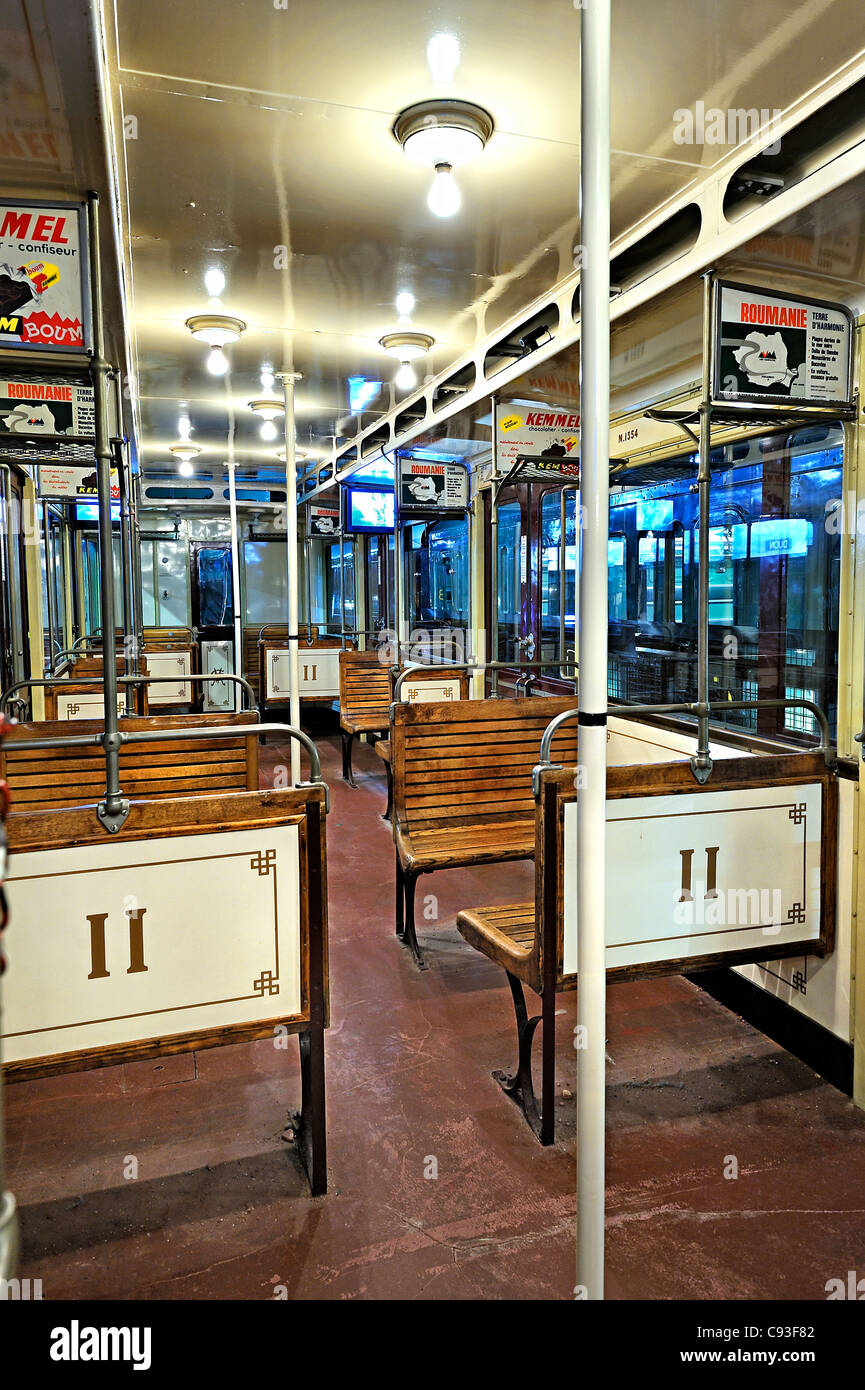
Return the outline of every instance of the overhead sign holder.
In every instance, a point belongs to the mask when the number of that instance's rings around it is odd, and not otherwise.
[[[714,344],[711,395],[713,409],[762,407],[771,411],[821,408],[830,410],[851,409],[853,402],[852,352],[853,316],[847,306],[719,280],[714,285]]]
[[[414,513],[442,513],[465,512],[469,506],[468,470],[461,464],[399,456],[399,514]]]
[[[88,265],[87,212],[83,203],[0,200],[0,348],[15,352],[89,355],[93,350]]]

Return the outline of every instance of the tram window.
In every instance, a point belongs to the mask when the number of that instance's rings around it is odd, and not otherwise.
[[[93,633],[101,629],[102,623],[98,540],[96,536],[86,533],[81,533],[81,549],[83,576],[85,633]],[[122,629],[123,623],[122,600],[122,589],[119,536],[114,535],[112,541],[114,572],[115,626]]]
[[[370,536],[366,540],[367,609],[369,630],[375,631],[393,626],[393,588],[392,579],[393,571],[394,537],[390,535]]]
[[[217,548],[201,547],[196,553],[198,596],[198,626],[206,628],[228,626],[234,622],[234,609],[232,579],[231,550],[221,547]]]
[[[611,620],[620,620],[627,617],[627,578],[625,537],[620,534],[611,534],[608,541],[609,601],[609,614]]]
[[[343,541],[343,557],[344,571],[340,565],[340,548],[338,542],[329,542],[324,545],[325,608],[327,628],[333,631],[341,630],[343,613],[342,602],[342,585],[344,580],[345,588],[345,602],[344,609],[346,630],[354,630],[355,624],[354,545],[349,541]]]
[[[464,630],[468,621],[468,519],[464,516],[444,519],[432,525],[417,525],[406,529],[406,591],[410,627],[416,629],[440,629],[445,627]]]
[[[802,696],[820,703],[833,726],[836,718],[843,430],[834,425],[816,442],[813,429],[767,442],[754,440],[743,458],[741,446],[713,452],[709,538],[709,632],[710,698],[723,701]],[[697,495],[690,475],[681,479],[623,491],[611,497],[610,586],[610,696],[661,703],[695,698],[699,548]],[[808,711],[733,711],[715,718],[768,733],[810,741],[818,732]],[[672,513],[672,528],[640,533],[638,518],[668,521]]]
[[[256,542],[246,541],[243,547],[245,602],[245,624],[253,626],[282,621],[282,617],[286,610],[287,573],[285,544],[277,541],[269,542]]]
[[[541,536],[540,559],[541,601],[541,660],[553,659],[558,656],[561,642],[561,597],[564,590],[565,646],[567,653],[574,649],[575,612],[579,556],[578,550],[579,538],[575,524],[577,497],[573,492],[565,494],[566,519],[565,529],[564,582],[560,573],[561,555],[561,496],[558,489],[544,495],[541,502]]]
[[[497,516],[498,526],[498,650],[496,654],[498,660],[519,660],[522,654],[518,643],[522,635],[522,568],[525,563],[526,539],[523,534],[521,506],[517,500],[499,505]]]

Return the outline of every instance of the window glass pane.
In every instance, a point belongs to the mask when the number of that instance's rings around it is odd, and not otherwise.
[[[541,648],[540,657],[544,660],[558,658],[573,659],[574,645],[576,578],[578,569],[578,552],[579,536],[576,529],[577,499],[573,492],[565,494],[566,522],[565,528],[564,583],[560,571],[562,558],[561,547],[561,496],[558,490],[544,495],[541,502],[540,584],[541,592]],[[563,588],[565,605],[565,649],[561,652],[561,597]]]
[[[498,509],[498,649],[496,656],[498,660],[519,660],[522,653],[516,642],[522,635],[522,567],[526,553],[519,502],[514,501],[501,504]]]
[[[285,622],[287,611],[287,586],[286,543],[278,541],[250,542],[246,541],[243,548],[245,582],[246,624],[252,626]]]
[[[757,440],[713,450],[709,540],[709,699],[723,703],[794,696],[814,700],[826,711],[834,732],[837,709],[837,664],[843,433],[840,425],[811,427],[787,438]],[[619,490],[611,498],[609,567],[610,573],[609,691],[612,698],[659,703],[695,700],[699,545],[694,455],[662,465],[672,480]],[[813,714],[803,710],[725,711],[722,707],[712,719],[809,742],[818,734]],[[654,522],[649,532],[639,527],[639,520]],[[626,586],[627,574],[635,574],[636,582]]]

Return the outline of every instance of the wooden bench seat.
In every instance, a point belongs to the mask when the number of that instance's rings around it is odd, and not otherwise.
[[[393,690],[392,668],[381,661],[377,652],[342,651],[339,660],[339,697],[343,755],[343,777],[352,787],[356,786],[352,770],[352,748],[354,738],[366,733],[379,734],[388,731]]]
[[[392,755],[394,786],[393,828],[396,866],[396,930],[422,969],[426,966],[417,943],[414,918],[414,899],[417,876],[445,869],[531,859],[535,852],[535,809],[532,791],[532,770],[538,761],[541,738],[550,720],[575,706],[574,695],[564,698],[532,697],[521,699],[398,704],[393,710]],[[575,721],[565,724],[555,738],[554,753],[564,761],[576,762],[577,726]]]
[[[646,765],[610,765],[607,769],[607,975],[610,980],[628,980],[808,954],[823,956],[833,949],[835,910],[837,783],[819,754],[719,759],[707,784],[697,784],[686,760]],[[493,1076],[517,1103],[542,1144],[554,1139],[556,992],[577,988],[576,831],[576,767],[548,767],[539,774],[538,801],[533,815],[535,844],[535,900],[460,910],[456,927],[468,943],[506,971],[517,1022],[518,1058],[515,1072],[494,1071]],[[694,869],[693,895],[689,886],[694,851],[680,850],[678,835],[670,842],[668,826],[678,821],[687,846],[688,825],[696,821],[715,844],[711,887]],[[531,1062],[532,1039],[538,1024],[542,1024],[542,1093],[539,1107],[534,1091]],[[541,1014],[529,1018],[523,986],[541,995]],[[764,885],[784,882],[768,919]],[[744,813],[750,815],[753,832],[746,837],[735,829]],[[728,814],[735,795],[737,817]]]
[[[119,760],[120,784],[124,796],[142,800],[203,794],[213,795],[258,789],[258,737],[243,734],[243,725],[257,722],[254,711],[234,714],[152,716],[123,718],[119,722],[120,732],[154,732],[212,727],[237,727],[237,735],[147,742],[132,742],[121,745]],[[104,794],[105,776],[104,752],[98,744],[16,751],[16,742],[62,736],[96,735],[104,731],[102,720],[84,720],[75,722],[53,721],[15,725],[8,733],[0,750],[0,779],[6,779],[10,792],[10,839],[14,838],[16,819],[34,811],[54,810],[97,803]]]

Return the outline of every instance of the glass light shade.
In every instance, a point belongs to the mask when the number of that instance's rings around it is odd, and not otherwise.
[[[443,163],[456,167],[478,157],[483,150],[484,143],[480,136],[472,131],[455,126],[430,123],[407,137],[403,145],[404,154],[413,162],[430,167]]]

